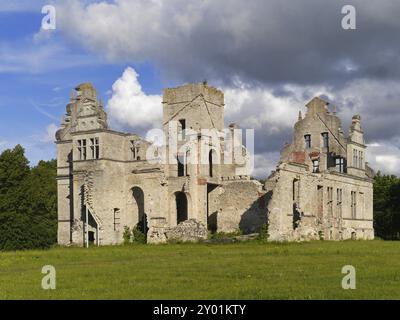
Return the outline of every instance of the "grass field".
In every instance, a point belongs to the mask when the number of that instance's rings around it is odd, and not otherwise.
[[[0,253],[0,299],[7,299],[400,299],[400,242],[366,241],[354,241],[336,242],[320,241],[305,243],[266,244],[255,242],[232,244],[179,244],[155,246],[140,245],[93,248],[56,248],[45,251],[35,251]],[[43,265],[53,265],[57,272],[57,290],[42,290],[41,285],[42,275],[41,270]],[[345,290],[341,288],[342,275],[341,270],[344,265],[353,265],[356,269],[357,288],[353,290]]]

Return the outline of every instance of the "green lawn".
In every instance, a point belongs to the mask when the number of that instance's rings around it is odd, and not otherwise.
[[[337,242],[321,241],[305,243],[264,244],[255,242],[232,244],[179,244],[155,246],[145,245],[92,248],[56,248],[45,251],[35,251],[0,253],[0,299],[213,299],[400,299],[400,242],[368,241],[353,241]],[[53,265],[57,272],[57,290],[42,290],[41,285],[41,270],[43,265]],[[342,275],[341,270],[344,265],[353,265],[357,272],[357,290],[345,290],[341,288]]]

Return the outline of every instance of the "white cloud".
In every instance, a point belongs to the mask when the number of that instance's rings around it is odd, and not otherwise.
[[[90,48],[95,48],[102,47],[106,56],[111,59],[126,57],[132,53],[136,53],[140,59],[145,57],[144,53],[148,53],[150,42],[154,51],[154,34],[163,34],[163,28],[161,22],[161,9],[165,7],[160,0],[118,1],[115,3],[108,3],[103,1],[86,6],[78,1],[71,0],[60,2],[57,7],[57,12],[61,12],[58,16],[57,23],[66,34],[75,39],[81,42],[83,36],[86,40],[86,45]]]
[[[37,43],[25,41],[25,42],[15,45],[5,44],[0,42],[0,73],[22,73],[39,74],[54,71],[67,69],[84,65],[90,65],[99,64],[100,62],[97,58],[73,52],[60,43],[52,42]]]
[[[40,140],[41,142],[46,143],[51,143],[55,141],[55,134],[58,129],[57,125],[53,123],[52,123],[46,127],[46,131],[42,138]]]
[[[162,99],[160,95],[148,95],[144,93],[138,79],[139,76],[133,68],[127,67],[120,78],[115,81],[112,87],[112,95],[108,102],[107,107],[111,122],[114,122],[117,126],[121,125],[130,129],[145,130],[156,127],[161,127],[162,111]]]
[[[311,90],[315,96],[326,94],[327,90],[323,87],[303,87],[291,85],[285,85],[283,88],[287,94],[282,96],[275,95],[273,89],[266,87],[249,87],[242,83],[235,88],[228,88],[224,90],[226,106],[225,110],[227,119],[234,122],[240,119],[240,125],[243,127],[256,129],[261,128],[271,134],[279,132],[283,130],[290,130],[297,119],[299,110],[304,111],[304,106],[307,101],[304,97],[304,93]]]
[[[381,171],[382,173],[400,175],[400,147],[390,142],[375,142],[368,145],[367,154],[367,160],[372,168],[376,171]]]
[[[292,132],[299,110],[305,111],[304,104],[313,96],[325,95],[329,100],[340,103],[339,109],[342,119],[349,123],[354,113],[370,114],[372,105],[379,105],[377,101],[390,92],[395,93],[393,85],[387,86],[377,83],[366,83],[358,81],[341,90],[335,90],[322,86],[305,87],[285,84],[282,88],[285,94],[281,95],[276,94],[273,89],[266,87],[251,87],[241,82],[235,87],[222,89],[225,94],[225,103],[226,123],[237,122],[242,128],[255,128],[257,134],[263,135],[263,141],[266,146],[272,143],[272,136]],[[108,103],[108,111],[111,122],[122,128],[128,128],[136,132],[160,127],[162,115],[161,95],[145,95],[139,82],[139,76],[133,68],[128,67],[112,86],[112,96]],[[375,171],[379,170],[385,173],[400,174],[400,138],[384,142],[376,140],[368,144],[367,159]],[[279,151],[275,150],[265,151],[260,145],[256,146],[254,177],[265,177],[274,169],[279,160]],[[368,127],[373,126],[374,119],[367,116],[363,121],[363,127],[368,133]],[[283,147],[285,141],[278,141],[279,148]],[[379,94],[371,94],[378,90]]]
[[[278,152],[266,152],[268,153],[257,154],[255,155],[254,160],[255,164],[254,165],[254,169],[252,173],[252,176],[262,179],[266,179],[276,167],[280,158],[280,153]]]

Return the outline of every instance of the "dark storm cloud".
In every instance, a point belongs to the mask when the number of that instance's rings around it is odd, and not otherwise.
[[[342,15],[341,10],[349,1],[293,0],[268,0],[191,1],[173,0],[160,3],[155,1],[124,1],[111,5],[93,5],[85,9],[75,4],[77,9],[60,11],[60,27],[74,36],[83,36],[85,44],[94,50],[100,50],[111,59],[121,61],[152,60],[168,75],[186,81],[198,81],[205,78],[221,80],[228,85],[236,74],[246,81],[275,84],[283,83],[344,85],[348,81],[355,78],[398,78],[400,73],[399,53],[400,45],[398,40],[400,8],[398,1],[374,1],[356,0],[350,2],[356,9],[357,30],[344,30],[341,26]],[[84,21],[70,25],[79,14]]]
[[[231,18],[221,11],[225,10],[216,5],[205,14],[201,24],[197,25],[191,32],[188,38],[172,44],[180,49],[181,54],[175,56],[167,55],[161,57],[162,64],[168,67],[169,72],[190,81],[195,81],[202,77],[221,79],[229,84],[235,74],[246,81],[274,84],[290,82],[300,84],[325,84],[341,86],[351,79],[360,78],[397,78],[399,74],[399,53],[400,45],[397,41],[400,23],[397,18],[400,14],[400,5],[392,1],[353,1],[357,15],[357,30],[345,30],[341,28],[341,8],[348,1],[309,1],[230,1]],[[226,27],[227,18],[231,24],[231,28]]]
[[[119,0],[111,3],[103,1],[86,6],[77,1],[60,1],[57,13],[59,29],[69,38],[113,62],[126,63],[145,61],[156,65],[166,83],[198,82],[207,79],[209,83],[224,89],[234,88],[230,104],[234,104],[236,94],[239,100],[243,87],[256,97],[242,104],[236,111],[228,115],[227,119],[239,119],[244,127],[256,128],[256,153],[278,151],[287,140],[291,140],[291,131],[298,110],[315,95],[322,95],[338,105],[346,133],[353,114],[361,114],[368,141],[398,141],[400,117],[400,44],[398,37],[400,30],[400,4],[398,0],[356,0],[350,1],[290,0],[172,0],[168,1],[146,0]],[[356,10],[356,30],[344,30],[341,26],[343,5],[352,4]],[[265,96],[260,94],[259,90],[271,93]],[[292,108],[288,107],[287,101],[294,104]],[[283,108],[287,113],[278,112]],[[296,86],[294,92],[290,86]]]

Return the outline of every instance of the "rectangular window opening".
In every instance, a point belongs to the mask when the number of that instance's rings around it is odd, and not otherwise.
[[[186,124],[186,120],[184,119],[180,119],[179,122],[179,132],[182,140],[183,140],[187,137],[185,137]]]
[[[87,158],[87,150],[86,139],[80,139],[82,140],[78,140],[78,148],[79,160],[86,160]]]
[[[337,169],[338,172],[343,173],[344,173],[344,158],[340,157],[339,157],[335,159],[335,165]]]
[[[323,143],[323,147],[325,148],[329,148],[329,133],[325,132],[323,134],[322,132]]]
[[[311,148],[311,136],[312,135],[308,134],[304,136],[305,142],[305,148],[307,149]]]
[[[312,161],[313,167],[313,173],[318,173],[319,171],[319,160],[314,160]]]

